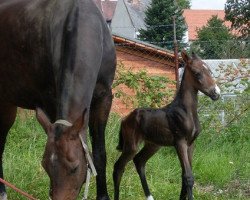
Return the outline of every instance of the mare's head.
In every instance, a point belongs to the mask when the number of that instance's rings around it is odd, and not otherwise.
[[[212,76],[212,73],[208,66],[199,58],[196,54],[192,53],[192,57],[189,57],[186,52],[187,51],[182,51],[182,57],[185,63],[186,73],[190,74],[187,76],[189,80],[185,80],[187,81],[191,84],[195,90],[200,91],[211,98],[213,100],[218,100],[220,96],[220,90]]]
[[[46,115],[41,109],[37,108],[36,112],[38,121],[44,129],[48,137],[42,162],[43,167],[47,173],[50,179],[50,190],[49,194],[51,199],[56,200],[72,200],[76,199],[78,195],[82,185],[86,178],[86,171],[87,169],[85,155],[81,142],[79,138],[79,134],[87,134],[83,133],[85,121],[85,113],[81,116],[72,124],[68,123],[62,124],[56,123],[52,124]]]

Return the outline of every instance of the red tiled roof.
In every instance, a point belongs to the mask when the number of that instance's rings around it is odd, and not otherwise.
[[[220,19],[224,20],[225,14],[224,10],[198,10],[184,9],[183,15],[185,19],[186,23],[188,27],[188,37],[190,41],[198,39],[197,38],[197,28],[201,28],[206,25],[209,19],[211,19],[212,16],[217,15],[219,19]],[[224,22],[224,24],[229,28],[231,27],[231,23],[228,21]]]

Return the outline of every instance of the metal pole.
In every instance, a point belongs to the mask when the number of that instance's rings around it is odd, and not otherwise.
[[[176,25],[175,20],[176,16],[174,14],[173,18],[173,22],[174,36],[174,49],[175,65],[175,75],[176,85],[176,89],[179,89],[179,69],[178,71],[179,67],[178,52],[178,46],[176,36]]]

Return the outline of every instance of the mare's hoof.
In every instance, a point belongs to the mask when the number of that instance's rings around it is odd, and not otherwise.
[[[0,200],[7,200],[7,194],[4,192],[0,194]]]

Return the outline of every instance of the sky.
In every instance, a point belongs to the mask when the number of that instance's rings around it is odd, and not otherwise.
[[[191,9],[211,9],[220,10],[224,10],[224,5],[226,2],[226,0],[191,0]]]

